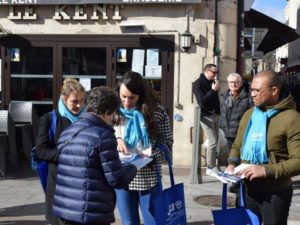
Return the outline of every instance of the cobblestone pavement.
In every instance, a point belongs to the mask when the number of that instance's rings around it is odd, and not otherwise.
[[[46,225],[44,217],[44,194],[42,190],[38,179],[29,167],[23,167],[20,171],[10,172],[7,178],[0,180],[0,225]],[[208,195],[209,196],[221,195],[221,191],[222,183],[211,177],[203,176],[201,184],[189,184],[189,170],[185,168],[185,173],[179,172],[182,170],[178,169],[174,170],[175,178],[175,182],[178,183],[183,182],[185,186],[185,195],[188,224],[191,225],[209,225],[213,224],[211,210],[217,207],[201,205],[197,203],[194,199],[200,196]],[[293,225],[300,224],[300,176],[294,177],[294,195],[290,211],[290,215],[288,225]],[[165,187],[169,187],[169,179],[167,175],[163,175],[163,183]],[[115,213],[117,221],[113,225],[121,225],[117,209]],[[229,193],[229,197],[233,197],[235,196]]]

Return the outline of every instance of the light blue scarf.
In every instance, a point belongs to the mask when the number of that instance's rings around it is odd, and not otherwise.
[[[128,122],[125,128],[125,135],[123,138],[127,145],[129,149],[138,147],[140,140],[142,141],[143,147],[144,148],[148,148],[149,146],[148,130],[145,121],[143,114],[136,109],[128,109],[120,108],[120,110],[126,119],[128,119]]]
[[[262,164],[268,162],[267,149],[267,126],[269,119],[279,113],[279,109],[271,109],[264,112],[259,107],[255,107],[251,117],[248,123],[244,137],[242,151],[241,159],[249,161],[252,164]]]
[[[61,97],[60,97],[58,105],[58,110],[61,116],[63,116],[67,118],[73,123],[77,121],[79,117],[79,115],[83,112],[85,108],[83,106],[81,110],[78,114],[74,115],[76,114],[74,114],[70,111],[69,110],[65,105]]]

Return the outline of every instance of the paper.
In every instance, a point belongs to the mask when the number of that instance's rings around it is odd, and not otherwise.
[[[138,170],[142,168],[151,162],[153,159],[148,157],[141,157],[143,158],[136,159],[128,163],[135,165]]]
[[[240,166],[235,167],[233,172],[232,175],[234,175],[245,169],[252,164],[247,164],[243,163],[239,165]]]
[[[119,155],[122,163],[129,163],[134,165],[138,168],[136,169],[140,169],[142,168],[152,161],[153,159],[141,154],[135,154],[137,153],[129,154],[131,153],[127,154],[120,153]]]
[[[241,180],[242,178],[232,174],[230,174],[216,170],[217,169],[211,169],[207,168],[206,173],[206,174],[214,177],[221,181],[221,182],[226,183],[230,182],[235,183]]]
[[[150,66],[157,66],[159,62],[159,50],[157,49],[147,49],[147,65]]]

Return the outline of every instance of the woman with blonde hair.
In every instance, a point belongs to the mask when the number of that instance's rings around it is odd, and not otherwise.
[[[57,119],[55,128],[53,141],[50,140],[49,134],[49,130],[51,126],[51,114],[49,113],[44,114],[40,119],[39,129],[36,141],[36,147],[35,152],[37,157],[42,160],[46,161],[48,164],[48,172],[47,183],[45,192],[46,210],[46,221],[52,225],[58,225],[58,219],[53,215],[52,210],[55,187],[56,183],[57,167],[58,160],[57,143],[59,137],[62,131],[72,123],[76,121],[84,109],[85,95],[85,91],[83,86],[75,79],[71,79],[69,78],[64,80],[61,90],[61,93],[58,105],[58,110],[54,111]]]

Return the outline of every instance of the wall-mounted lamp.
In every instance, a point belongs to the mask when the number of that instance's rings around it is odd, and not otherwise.
[[[192,42],[193,35],[192,37],[192,35],[188,30],[186,31],[182,34],[181,35],[181,47],[185,50],[183,51],[188,52],[190,50]]]

